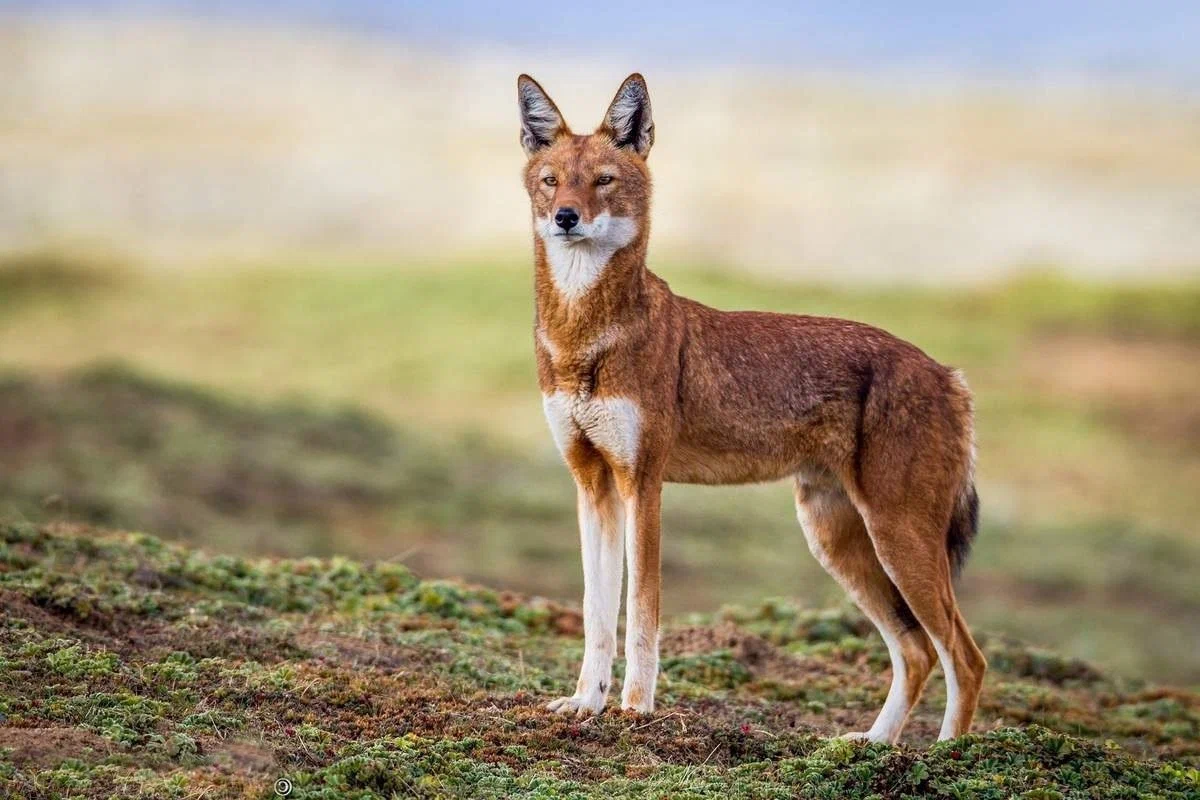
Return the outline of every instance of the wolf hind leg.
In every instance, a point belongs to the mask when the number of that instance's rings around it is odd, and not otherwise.
[[[938,740],[954,738],[968,732],[979,700],[987,665],[984,655],[975,642],[958,607],[953,585],[951,564],[946,544],[946,525],[942,520],[945,515],[911,511],[885,515],[873,515],[867,527],[881,564],[931,641],[945,675],[947,704]]]
[[[797,514],[812,553],[830,575],[834,577],[879,631],[888,649],[892,667],[892,681],[886,700],[873,725],[866,732],[845,734],[850,738],[892,743],[897,741],[913,708],[917,704],[936,659],[934,646],[885,571],[876,554],[862,518],[840,486],[826,481],[806,482],[803,476],[795,483]]]

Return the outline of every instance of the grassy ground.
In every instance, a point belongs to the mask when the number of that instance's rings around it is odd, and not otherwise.
[[[1107,677],[1086,664],[993,636],[981,637],[992,665],[974,734],[926,748],[937,729],[944,690],[937,677],[909,727],[906,746],[860,745],[825,737],[866,726],[887,692],[886,650],[860,618],[840,612],[811,612],[778,601],[675,622],[666,631],[659,710],[642,718],[611,711],[585,723],[544,713],[540,704],[569,686],[581,651],[579,612],[547,601],[416,576],[398,563],[315,559],[268,561],[204,554],[142,534],[109,533],[83,526],[0,525],[0,798],[268,798],[277,779],[288,779],[295,798],[488,797],[853,798],[857,797],[1192,798],[1200,792],[1200,696]]]
[[[9,370],[0,393],[0,514],[33,520],[72,519],[150,530],[243,553],[399,558],[425,574],[465,577],[503,587],[574,600],[580,584],[570,485],[545,432],[533,376],[528,266],[491,261],[389,268],[328,264],[156,273],[52,257],[31,257],[0,264],[0,368]],[[1200,287],[1104,287],[1038,277],[968,292],[879,288],[863,291],[759,282],[710,270],[667,266],[663,272],[678,290],[719,306],[834,314],[872,322],[913,340],[939,359],[965,368],[978,397],[984,530],[960,589],[973,622],[1083,656],[1123,674],[1186,684],[1200,684],[1200,590],[1197,585],[1200,460]],[[674,612],[705,611],[778,593],[823,606],[841,595],[805,552],[786,485],[729,489],[668,488],[665,554],[667,608]],[[134,368],[93,367],[116,357]]]

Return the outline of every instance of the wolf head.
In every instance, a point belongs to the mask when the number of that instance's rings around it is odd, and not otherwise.
[[[635,73],[623,81],[598,128],[589,135],[572,134],[554,102],[536,81],[524,74],[518,78],[518,98],[521,120],[521,143],[528,157],[524,177],[531,201],[534,231],[553,258],[555,254],[568,255],[577,248],[611,254],[633,242],[647,230],[651,187],[646,160],[654,140],[654,126],[645,78]]]

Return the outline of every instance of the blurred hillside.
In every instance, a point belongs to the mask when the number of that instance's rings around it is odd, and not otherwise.
[[[624,74],[644,67],[651,83],[658,133],[652,266],[680,292],[715,306],[843,316],[883,327],[965,371],[977,397],[983,531],[959,590],[972,624],[1060,649],[1126,675],[1200,685],[1200,495],[1200,97],[1188,84],[980,78],[937,72],[827,70],[730,58],[672,58],[673,40],[644,64],[621,47],[530,46],[549,24],[455,45],[428,32],[454,5],[430,10],[416,27],[326,26],[258,0],[278,16],[195,18],[93,13],[102,1],[0,11],[0,519],[73,521],[153,532],[240,554],[398,559],[427,576],[459,576],[509,589],[577,600],[581,583],[571,483],[546,430],[534,375],[527,201],[519,184],[515,74],[538,75],[580,130],[594,125]],[[780,594],[817,607],[844,597],[806,551],[787,484],[717,489],[669,486],[664,502],[665,609],[684,614]],[[342,12],[412,10],[356,0]],[[755,49],[731,32],[727,46]]]
[[[279,22],[8,12],[0,29],[0,248],[19,249],[51,243],[107,247],[158,265],[273,254],[385,253],[398,258],[523,252],[528,245],[525,199],[516,177],[523,157],[516,143],[515,75],[526,70],[542,80],[578,130],[594,127],[620,79],[642,61],[596,54],[570,58],[562,49],[475,47],[441,51],[435,41]],[[655,252],[790,278],[974,282],[1044,263],[1090,277],[1196,276],[1200,267],[1200,98],[1185,91],[925,79],[915,81],[746,66],[730,62],[647,67],[657,118]]]
[[[141,272],[99,263],[28,257],[0,264],[0,518],[76,520],[155,532],[241,553],[395,558],[429,576],[456,576],[568,600],[577,599],[581,583],[572,485],[546,430],[534,374],[527,263],[298,266]],[[1200,432],[1200,286],[1161,288],[1104,287],[1051,279],[1031,279],[980,290],[843,289],[760,281],[669,265],[663,271],[678,291],[716,305],[840,315],[884,326],[966,372],[977,397],[983,527],[959,591],[972,624],[1056,647],[1128,674],[1192,685],[1200,682],[1199,538]],[[665,609],[676,614],[782,594],[816,607],[844,596],[806,551],[787,483],[745,487],[667,487],[664,505]]]

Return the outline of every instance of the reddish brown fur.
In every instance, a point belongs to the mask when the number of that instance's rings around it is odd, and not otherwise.
[[[711,484],[747,483],[793,477],[810,544],[874,622],[900,638],[907,668],[906,697],[915,703],[936,658],[930,635],[947,644],[964,696],[948,732],[958,736],[969,728],[985,666],[956,605],[947,550],[947,530],[972,481],[972,411],[970,394],[959,377],[914,346],[868,325],[838,319],[759,312],[725,312],[679,296],[644,265],[649,228],[650,179],[643,153],[615,146],[613,130],[603,127],[588,137],[569,133],[564,123],[550,144],[532,153],[524,173],[535,220],[569,204],[588,222],[603,211],[638,220],[637,239],[613,255],[597,283],[583,296],[568,300],[555,284],[542,237],[534,234],[538,378],[543,393],[589,398],[619,397],[634,401],[642,414],[636,464],[622,464],[580,434],[571,441],[564,457],[586,496],[610,503],[613,493],[635,504],[638,536],[630,557],[647,568],[636,586],[637,603],[657,625],[659,602],[659,498],[663,481]],[[609,186],[594,185],[601,167],[617,176]],[[548,169],[559,178],[555,187],[541,182]]]

